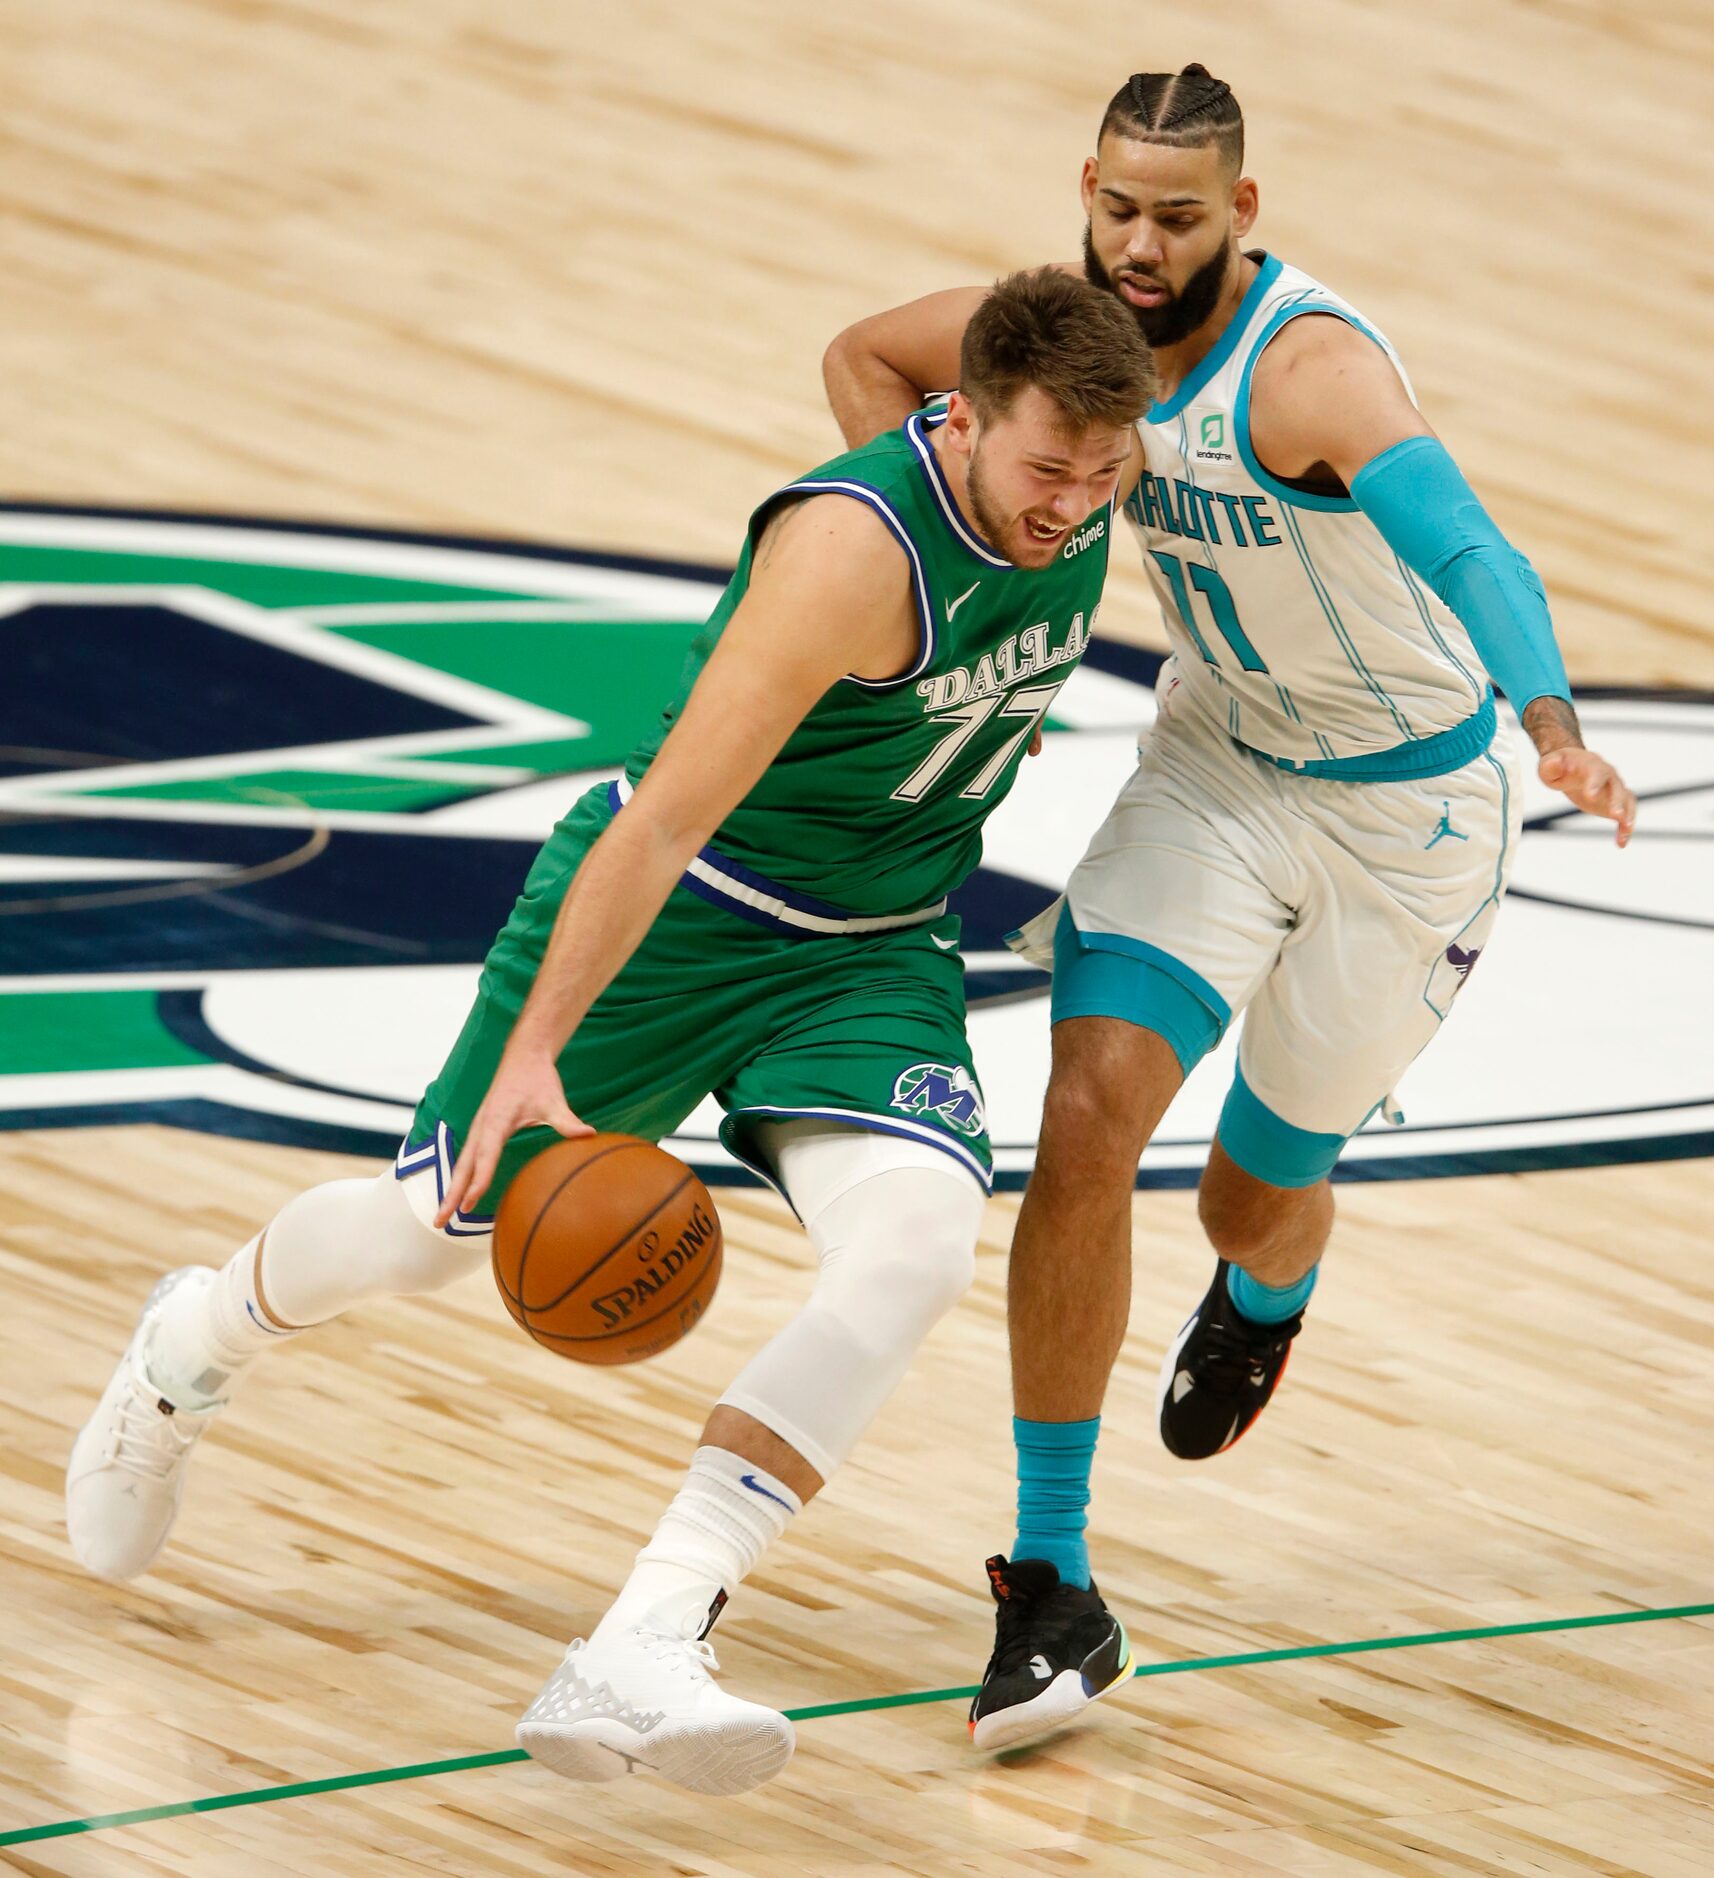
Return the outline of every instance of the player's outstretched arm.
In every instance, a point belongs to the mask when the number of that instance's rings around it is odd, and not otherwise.
[[[829,403],[848,446],[855,448],[900,425],[934,393],[957,387],[961,344],[965,328],[988,289],[973,287],[945,290],[865,318],[839,333],[823,355],[823,379]]]
[[[507,1139],[525,1126],[548,1125],[568,1135],[590,1132],[566,1104],[556,1060],[584,1015],[636,949],[689,862],[754,785],[816,701],[846,673],[880,678],[907,669],[917,653],[918,634],[904,554],[873,510],[847,498],[822,497],[793,504],[769,522],[754,557],[750,582],[670,733],[626,806],[592,846],[567,891],[540,969],[462,1149],[437,1217],[437,1225],[486,1192]]]
[[[1489,673],[1517,711],[1540,756],[1539,778],[1583,810],[1616,821],[1618,846],[1629,843],[1637,801],[1613,765],[1584,746],[1541,583],[1527,559],[1506,540],[1413,403],[1388,355],[1362,332],[1337,317],[1307,315],[1289,323],[1258,361],[1252,388],[1251,445],[1266,468],[1282,478],[1335,479],[1344,486],[1402,561],[1423,579],[1462,622]]]

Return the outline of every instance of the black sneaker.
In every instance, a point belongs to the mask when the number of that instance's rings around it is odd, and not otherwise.
[[[1230,1447],[1244,1434],[1265,1407],[1284,1372],[1292,1341],[1303,1324],[1302,1312],[1278,1324],[1259,1324],[1243,1316],[1231,1301],[1227,1287],[1228,1261],[1220,1260],[1210,1288],[1168,1350],[1159,1375],[1159,1428],[1164,1445],[1177,1457],[1188,1460],[1206,1459]]]
[[[985,1562],[997,1606],[996,1644],[970,1711],[969,1726],[974,1746],[984,1750],[1012,1747],[1060,1728],[1093,1701],[1127,1679],[1133,1666],[1128,1638],[1092,1584],[1087,1590],[1061,1583],[1055,1565],[1035,1558],[1010,1562],[998,1555]]]

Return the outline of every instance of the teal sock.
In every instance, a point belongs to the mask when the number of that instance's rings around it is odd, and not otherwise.
[[[1018,1491],[1018,1525],[1011,1557],[1044,1559],[1056,1565],[1062,1583],[1088,1588],[1091,1580],[1085,1536],[1091,1472],[1100,1426],[1100,1417],[1074,1422],[1035,1422],[1014,1417],[1013,1430],[1017,1453]]]
[[[1307,1303],[1316,1285],[1319,1269],[1319,1262],[1299,1280],[1288,1286],[1272,1287],[1261,1283],[1236,1265],[1229,1265],[1227,1275],[1227,1290],[1232,1303],[1245,1318],[1260,1324],[1277,1324],[1295,1316]]]

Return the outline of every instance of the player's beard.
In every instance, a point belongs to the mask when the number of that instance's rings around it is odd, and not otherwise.
[[[1029,561],[1019,563],[1006,541],[1006,523],[989,498],[981,458],[981,449],[979,444],[971,458],[966,479],[966,489],[972,519],[981,538],[996,552],[1020,565],[1039,565]],[[1032,547],[1038,550],[1050,544],[1035,543],[1020,518],[1018,532],[1020,542],[1027,550]],[[1057,555],[1064,543],[1051,543],[1053,554]]]
[[[981,449],[979,443],[970,460],[966,480],[966,488],[972,516],[978,534],[995,551],[1004,554],[1005,523],[988,499],[981,460]]]
[[[1172,346],[1186,339],[1208,320],[1223,293],[1231,266],[1232,250],[1224,242],[1211,259],[1193,273],[1183,288],[1157,308],[1134,307],[1119,293],[1114,277],[1106,270],[1095,253],[1091,226],[1086,222],[1084,241],[1085,275],[1092,284],[1114,295],[1132,314],[1147,341],[1154,347]]]

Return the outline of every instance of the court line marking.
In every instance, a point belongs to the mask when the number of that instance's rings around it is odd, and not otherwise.
[[[529,1758],[522,1750],[513,1748],[165,1804],[123,1812],[53,1822],[0,1833],[0,1847],[143,1824],[165,1819],[515,1763]],[[1372,1638],[1137,1665],[1134,1678],[1244,1667],[1436,1645],[1714,1616],[1714,1602],[1674,1607],[1638,1610],[1390,1637]],[[970,1698],[977,1692],[973,1686],[911,1692],[803,1707],[784,1712],[794,1722]]]

